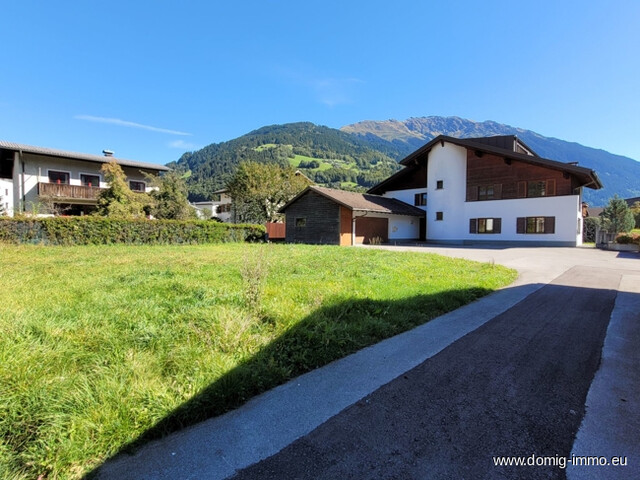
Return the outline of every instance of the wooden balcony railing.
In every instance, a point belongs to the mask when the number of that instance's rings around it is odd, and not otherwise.
[[[39,196],[56,197],[67,199],[90,200],[96,200],[100,192],[105,189],[97,187],[93,187],[78,185],[47,183],[40,182],[38,185],[38,192]]]

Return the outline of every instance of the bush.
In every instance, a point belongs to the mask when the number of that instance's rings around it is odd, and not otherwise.
[[[17,244],[74,245],[125,244],[194,244],[257,241],[263,241],[266,231],[263,225],[241,225],[217,223],[201,220],[131,220],[94,217],[55,217],[53,218],[16,218],[0,219],[0,241]]]
[[[640,234],[632,233],[623,233],[618,235],[615,239],[615,243],[622,244],[633,244],[640,245]]]

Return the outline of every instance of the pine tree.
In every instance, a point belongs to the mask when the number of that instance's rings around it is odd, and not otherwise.
[[[633,228],[635,223],[633,213],[625,201],[616,195],[608,201],[609,202],[601,214],[602,224],[602,228],[610,233],[615,234],[623,232],[628,232]]]

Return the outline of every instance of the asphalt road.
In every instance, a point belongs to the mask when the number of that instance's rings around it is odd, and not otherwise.
[[[420,365],[375,391],[276,454],[237,473],[234,479],[429,479],[566,478],[566,471],[557,466],[495,467],[493,456],[529,456],[570,457],[573,443],[585,413],[585,399],[600,362],[602,348],[621,277],[617,271],[586,267],[574,267],[511,308],[455,342]]]

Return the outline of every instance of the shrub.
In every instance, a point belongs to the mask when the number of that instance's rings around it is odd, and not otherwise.
[[[633,244],[640,245],[640,234],[632,233],[622,233],[615,237],[615,243],[622,244]]]
[[[181,221],[177,220],[149,220],[141,219],[133,220],[92,217],[56,217],[52,218],[16,218],[0,219],[0,241],[17,244],[74,245],[123,244],[195,244],[252,241],[260,241],[264,239],[266,231],[263,225],[245,225],[225,224],[196,220]]]

